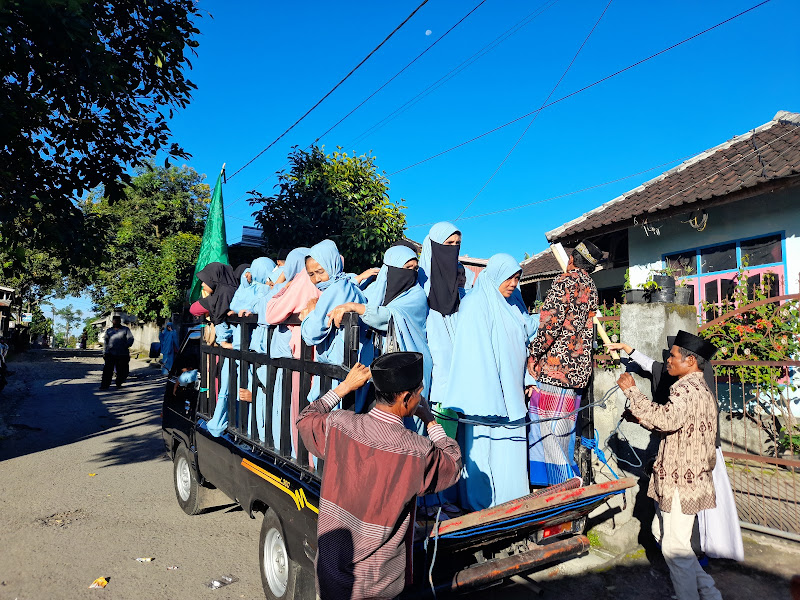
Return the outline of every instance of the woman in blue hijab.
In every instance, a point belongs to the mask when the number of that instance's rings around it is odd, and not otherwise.
[[[426,334],[432,361],[432,373],[429,400],[434,409],[439,405],[446,393],[460,301],[459,286],[459,257],[462,235],[453,223],[441,222],[434,225],[425,239],[420,257],[419,280],[426,293],[430,310],[426,320]],[[441,421],[449,437],[455,437],[457,428],[455,421]]]
[[[428,308],[427,298],[423,290],[418,284],[418,258],[413,250],[405,246],[393,246],[386,251],[377,279],[363,292],[367,300],[366,304],[351,302],[336,307],[331,313],[335,325],[339,324],[344,313],[353,311],[359,314],[364,324],[378,331],[392,334],[386,336],[382,352],[403,351],[422,352],[424,361],[423,390],[422,394],[427,397],[429,392],[432,364],[425,331]],[[390,321],[394,328],[389,332]]]
[[[485,270],[478,276],[474,289],[462,300],[454,346],[449,384],[443,405],[483,424],[461,424],[459,437],[464,464],[464,475],[459,483],[460,498],[465,509],[480,510],[529,494],[527,469],[528,463],[527,434],[525,426],[527,410],[524,386],[528,344],[538,331],[538,316],[529,316],[518,287],[521,268],[518,262],[509,254],[498,254],[491,257]]]
[[[161,346],[161,350],[163,357],[162,363],[163,367],[162,372],[168,375],[172,368],[174,362],[174,358],[179,346],[178,333],[174,330],[172,322],[165,323],[164,329],[159,335],[159,339]]]
[[[318,300],[309,303],[309,311],[301,313],[302,322],[301,329],[302,338],[305,343],[316,347],[317,361],[330,364],[342,364],[344,356],[344,331],[334,325],[330,314],[337,306],[350,302],[366,304],[366,297],[343,270],[342,258],[335,243],[331,240],[324,240],[311,248],[305,262],[305,266],[311,280],[322,293]],[[360,352],[359,361],[368,367],[373,357],[373,345],[366,335],[367,329],[362,323],[360,327]],[[356,412],[361,412],[364,407],[368,386],[363,386],[356,395]],[[308,399],[312,401],[319,397],[319,378],[315,377]]]
[[[240,283],[229,303],[229,315],[250,313],[260,292],[270,289],[268,277],[275,265],[271,259],[264,257],[259,257],[251,265],[243,270],[240,276]],[[228,388],[230,380],[230,371],[227,363],[228,359],[223,359],[219,380],[220,388],[219,396],[213,417],[207,424],[208,431],[217,438],[226,430],[228,423]],[[240,326],[235,325],[221,335],[219,331],[217,342],[221,345],[238,350],[241,346]],[[236,372],[238,377],[239,364],[236,360]]]

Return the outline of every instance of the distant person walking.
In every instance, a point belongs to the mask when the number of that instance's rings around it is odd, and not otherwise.
[[[104,390],[110,387],[112,376],[116,370],[116,388],[121,387],[129,373],[129,363],[130,359],[129,348],[133,345],[134,339],[133,335],[129,328],[122,325],[120,316],[113,316],[112,321],[112,327],[106,330],[104,337],[104,365],[100,389]]]

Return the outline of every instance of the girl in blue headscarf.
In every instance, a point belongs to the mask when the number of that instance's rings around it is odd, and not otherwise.
[[[165,323],[164,329],[159,335],[159,339],[161,346],[161,351],[163,356],[162,363],[163,367],[162,372],[168,375],[172,369],[174,358],[179,346],[178,333],[174,330],[172,322]]]
[[[230,302],[228,315],[241,314],[247,314],[253,307],[259,293],[270,289],[268,276],[274,267],[274,262],[264,256],[253,261],[251,265],[243,270],[240,276],[240,284]],[[228,412],[227,391],[230,379],[230,371],[227,363],[228,359],[224,359],[220,375],[220,393],[213,417],[207,424],[208,431],[217,438],[226,430],[228,423]],[[218,344],[237,350],[241,348],[240,326],[236,325],[224,332],[223,337],[218,333]],[[236,372],[238,377],[239,364],[236,360]]]
[[[293,284],[296,277],[302,275],[308,278],[305,268],[305,259],[309,251],[308,248],[300,247],[289,252],[282,267],[283,281],[275,285],[271,295],[262,299],[255,311],[259,318],[258,337],[259,345],[255,347],[251,345],[251,349],[261,353],[267,353],[267,335],[269,325],[278,325],[273,332],[269,352],[270,358],[293,358],[292,337],[292,328],[281,323],[294,312],[299,312],[306,304],[309,298],[304,302],[303,306],[278,315],[279,311],[272,309],[277,304],[282,304],[281,299],[286,297],[286,293]],[[285,370],[278,368],[270,408],[272,417],[271,440],[273,447],[279,448],[282,416],[282,384]],[[257,371],[257,377],[261,385],[257,388],[256,407],[256,416],[259,436],[262,441],[266,441],[266,428],[265,417],[267,410],[265,388],[267,384],[267,366],[261,366]],[[293,456],[295,455],[293,442]]]
[[[518,287],[521,270],[519,263],[509,254],[498,254],[491,257],[485,270],[478,276],[474,288],[461,304],[451,366],[452,371],[443,405],[464,415],[468,419],[485,424],[461,424],[459,436],[464,464],[463,476],[458,485],[462,505],[469,510],[480,510],[529,494],[527,469],[528,465],[527,434],[525,425],[527,410],[524,389],[528,343],[533,339],[538,329],[538,316],[529,316]]]
[[[330,364],[342,364],[344,356],[344,331],[334,325],[330,314],[337,306],[349,302],[366,304],[366,297],[343,270],[342,258],[335,243],[330,240],[325,240],[310,248],[305,266],[311,280],[322,293],[318,300],[309,302],[308,312],[301,313],[302,322],[301,335],[306,344],[316,346],[317,361]],[[372,342],[366,336],[367,328],[361,324],[360,331],[360,351],[359,362],[367,366],[371,363],[373,355]],[[361,412],[364,407],[368,385],[364,386],[356,394],[356,412]],[[308,399],[312,401],[319,397],[319,378],[315,377]]]
[[[336,307],[331,313],[335,326],[339,324],[344,313],[353,311],[359,314],[364,324],[383,333],[388,333],[390,320],[393,325],[393,333],[397,347],[390,347],[391,336],[386,337],[383,352],[396,351],[411,351],[423,353],[424,363],[423,386],[422,395],[427,397],[430,389],[432,363],[426,337],[425,329],[428,312],[428,302],[424,291],[418,284],[418,259],[416,253],[406,246],[393,246],[386,251],[382,266],[375,281],[365,290],[366,304],[351,302]]]
[[[441,222],[434,225],[425,239],[420,257],[419,280],[426,293],[430,310],[426,320],[426,334],[432,361],[432,373],[429,400],[435,410],[446,393],[460,301],[459,286],[458,262],[461,240],[461,233],[452,223]],[[441,421],[449,437],[455,437],[457,428],[455,421]]]

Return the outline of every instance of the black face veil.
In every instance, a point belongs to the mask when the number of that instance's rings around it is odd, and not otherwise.
[[[417,270],[395,267],[387,265],[387,276],[386,289],[382,306],[388,305],[393,300],[412,287],[417,283]]]
[[[460,250],[460,245],[448,245],[440,244],[431,240],[431,259],[430,288],[428,296],[430,308],[445,316],[455,313],[458,309],[459,304],[458,281],[458,258]]]

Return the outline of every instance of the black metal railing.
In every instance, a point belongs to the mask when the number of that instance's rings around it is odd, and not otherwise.
[[[323,462],[318,459],[316,467],[310,466],[309,454],[300,437],[296,434],[296,452],[293,453],[291,408],[293,392],[299,395],[299,413],[309,404],[307,397],[311,389],[313,377],[319,377],[320,397],[332,389],[334,382],[343,380],[351,368],[358,360],[360,349],[359,322],[357,313],[346,313],[341,326],[344,331],[344,350],[341,364],[330,364],[313,361],[313,348],[302,342],[300,358],[270,358],[275,331],[279,326],[301,325],[296,317],[278,325],[266,326],[265,353],[250,350],[252,335],[258,324],[258,316],[230,317],[227,323],[238,326],[239,349],[226,348],[215,345],[202,344],[201,355],[202,363],[198,412],[206,419],[212,418],[219,396],[219,382],[218,371],[224,368],[228,370],[227,400],[228,404],[228,420],[227,431],[238,441],[243,441],[257,448],[275,453],[313,475],[321,476]],[[280,394],[281,408],[279,439],[273,439],[273,404],[279,369],[283,371]],[[264,437],[260,436],[257,421],[257,403],[263,403],[264,417]],[[350,394],[342,400],[342,409],[355,409],[355,394]],[[240,400],[240,389],[250,391],[250,401]]]

